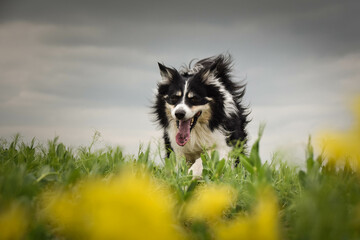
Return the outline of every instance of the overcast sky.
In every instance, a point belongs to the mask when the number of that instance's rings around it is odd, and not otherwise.
[[[263,158],[268,159],[278,149],[286,149],[302,157],[308,135],[324,128],[346,128],[352,121],[346,105],[348,98],[360,92],[360,1],[182,1],[95,1],[1,0],[0,8],[0,137],[9,138],[18,132],[26,139],[37,138],[41,143],[58,135],[65,144],[74,146],[88,145],[95,130],[102,134],[102,144],[118,145],[123,146],[126,152],[135,153],[139,143],[155,142],[162,134],[151,121],[150,108],[156,83],[160,78],[157,61],[177,68],[195,58],[199,59],[222,53],[230,53],[235,61],[234,73],[238,81],[244,79],[247,83],[247,90],[244,101],[252,110],[252,121],[249,125],[250,141],[255,139],[260,121],[267,124],[261,147]]]

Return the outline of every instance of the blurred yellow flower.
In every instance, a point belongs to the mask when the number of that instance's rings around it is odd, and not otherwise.
[[[182,235],[176,228],[176,223],[173,213],[173,208],[170,195],[162,185],[157,184],[146,175],[139,176],[132,173],[127,172],[118,177],[111,179],[107,182],[99,180],[88,181],[82,184],[77,190],[72,192],[68,191],[62,193],[50,194],[44,199],[45,205],[45,214],[54,224],[60,228],[61,233],[71,237],[91,239],[181,239]]]
[[[326,154],[329,158],[329,163],[338,163],[343,164],[347,162],[351,163],[351,166],[356,166],[357,170],[360,170],[360,97],[357,97],[353,105],[353,111],[355,116],[355,120],[352,127],[349,130],[341,132],[342,131],[330,131],[324,132],[319,134],[318,138],[321,146],[324,150]]]
[[[248,217],[242,217],[240,216],[233,220],[228,222],[219,224],[216,226],[214,226],[214,230],[216,239],[236,239],[259,240],[274,240],[279,239],[279,234],[278,211],[277,202],[273,192],[268,189],[264,189],[261,193],[259,197],[259,201],[254,210],[253,214]]]
[[[211,220],[211,221],[219,219],[223,215],[224,211],[231,207],[235,203],[236,199],[236,191],[232,187],[225,185],[218,185],[212,184],[199,187],[195,192],[192,198],[186,206],[185,211],[185,215],[190,218],[197,220]]]
[[[22,239],[25,235],[28,224],[27,217],[25,212],[23,208],[18,205],[14,203],[5,211],[1,213],[0,214],[0,239],[5,240],[9,239],[13,240],[18,239]]]

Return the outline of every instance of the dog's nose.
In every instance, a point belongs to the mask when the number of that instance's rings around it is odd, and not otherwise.
[[[175,112],[175,115],[178,120],[180,120],[184,118],[186,114],[187,113],[183,110],[179,110]]]

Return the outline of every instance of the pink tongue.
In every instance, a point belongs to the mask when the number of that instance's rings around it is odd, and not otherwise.
[[[190,129],[191,117],[189,120],[185,121],[179,121],[179,131],[176,136],[176,141],[178,145],[183,146],[189,141],[190,137]]]

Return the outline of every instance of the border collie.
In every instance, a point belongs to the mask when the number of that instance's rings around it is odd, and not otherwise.
[[[220,55],[200,60],[193,65],[189,64],[189,67],[184,66],[178,70],[170,68],[158,63],[162,80],[158,82],[157,89],[156,99],[153,107],[155,116],[157,122],[163,130],[163,136],[168,157],[171,151],[174,151],[177,157],[185,157],[187,162],[192,164],[188,172],[192,171],[193,176],[201,176],[203,167],[200,155],[204,150],[208,151],[217,150],[221,158],[227,159],[227,155],[238,141],[246,142],[247,134],[245,130],[247,123],[247,109],[241,105],[241,100],[245,92],[245,86],[234,82],[231,78],[232,59],[230,55]]]

